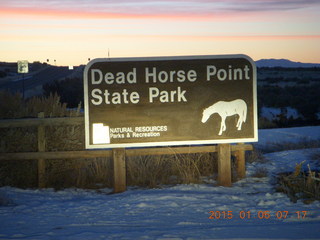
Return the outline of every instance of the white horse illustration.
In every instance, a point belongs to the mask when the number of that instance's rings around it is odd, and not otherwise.
[[[212,114],[217,113],[219,114],[221,118],[221,122],[219,134],[220,135],[226,130],[226,126],[225,121],[228,116],[238,115],[239,117],[236,127],[237,127],[237,130],[241,130],[242,124],[242,123],[246,121],[247,111],[247,105],[245,101],[241,99],[237,99],[229,102],[223,101],[219,101],[215,103],[209,107],[205,109],[204,109],[201,122],[204,123],[207,121]]]

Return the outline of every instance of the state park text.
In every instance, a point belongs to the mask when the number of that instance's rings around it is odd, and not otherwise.
[[[104,72],[100,69],[92,68],[89,72],[91,79],[91,84],[93,88],[89,94],[91,96],[90,100],[93,105],[98,105],[105,104],[109,105],[126,104],[138,104],[140,101],[140,95],[138,91],[131,91],[126,88],[117,91],[108,89],[108,86],[121,85],[131,86],[135,84],[164,84],[173,83],[182,84],[177,86],[175,90],[162,89],[159,87],[152,86],[147,88],[148,94],[148,99],[149,103],[159,102],[163,103],[180,102],[188,102],[187,94],[187,90],[183,88],[182,83],[194,83],[200,79],[198,72],[194,69],[186,70],[164,70],[159,67],[146,67],[142,69],[143,73],[142,75],[136,74],[140,69],[134,67],[128,71],[111,72]],[[205,65],[205,77],[200,80],[205,81],[217,81],[250,80],[251,73],[252,69],[247,64],[242,67],[235,67],[231,64],[224,68],[220,68],[214,65]],[[101,90],[101,85],[105,85],[105,89]]]

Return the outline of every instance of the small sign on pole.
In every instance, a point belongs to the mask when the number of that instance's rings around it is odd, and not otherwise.
[[[29,72],[28,65],[28,61],[26,60],[19,60],[17,63],[17,72],[20,73],[27,73]]]
[[[248,142],[258,141],[257,130],[257,109],[256,68],[252,59],[245,55],[218,55],[216,56],[157,57],[147,58],[133,58],[95,59],[89,62],[85,68],[84,75],[85,115],[86,149],[184,145]]]

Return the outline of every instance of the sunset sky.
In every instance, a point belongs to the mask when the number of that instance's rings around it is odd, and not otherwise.
[[[255,60],[266,58],[284,58],[296,61],[315,63],[320,63],[320,0],[314,0],[168,0],[164,1],[154,0],[0,0],[0,61],[15,62],[19,60],[37,61],[45,62],[48,58],[53,65],[55,59],[57,65],[73,65],[86,64],[91,59],[110,56],[111,58],[122,57],[197,55],[234,54],[247,54]]]

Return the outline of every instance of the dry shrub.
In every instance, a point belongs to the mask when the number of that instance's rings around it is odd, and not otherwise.
[[[312,171],[308,164],[308,171],[303,171],[302,164],[303,166],[303,162],[296,165],[294,172],[290,173],[280,173],[278,176],[278,184],[277,189],[278,191],[286,193],[292,202],[297,202],[298,199],[302,199],[304,203],[309,203],[315,200],[320,200],[320,171]]]
[[[4,119],[19,118],[30,118],[37,117],[39,112],[44,112],[45,117],[69,117],[83,115],[80,111],[81,104],[80,103],[77,110],[68,110],[66,104],[60,103],[60,98],[57,94],[51,95],[47,98],[41,97],[35,97],[25,101],[19,93],[13,94],[4,91],[0,91],[0,118]],[[0,186],[7,185],[21,187],[37,187],[37,160],[13,161],[0,161]],[[84,148],[84,137],[83,126],[66,126],[62,127],[54,126],[45,127],[46,131],[46,147],[48,151],[79,150]],[[33,152],[37,151],[37,127],[20,127],[18,128],[0,128],[0,152]],[[70,159],[60,161],[67,166],[58,165],[60,169],[67,169]],[[80,178],[74,177],[75,185],[80,182]],[[58,181],[63,181],[57,174]],[[73,164],[74,167],[82,161]],[[90,175],[92,171],[92,167],[88,174]],[[83,167],[78,168],[79,173],[80,171]],[[50,167],[48,173],[50,176]],[[65,182],[71,182],[69,179]],[[62,182],[61,186],[65,186]]]
[[[20,127],[18,128],[0,128],[0,152],[30,152],[37,151],[37,130],[35,127],[31,127],[27,128]]]
[[[3,186],[11,186],[23,188],[28,188],[37,186],[37,161],[35,160],[18,160],[14,161],[0,161],[0,187]]]
[[[37,117],[38,113],[40,112],[44,112],[45,117],[73,117],[82,115],[80,111],[81,109],[81,104],[80,102],[77,108],[78,109],[67,109],[67,104],[65,103],[61,103],[60,101],[60,97],[56,94],[51,94],[47,97],[35,97],[28,100],[26,105],[28,113],[33,117]]]
[[[198,183],[202,181],[202,177],[207,176],[211,177],[217,170],[216,166],[217,162],[213,155],[208,153],[203,154],[200,153],[196,154],[175,154],[169,155],[147,156],[141,156],[131,157],[127,159],[127,181],[128,185],[148,187],[155,188],[153,187],[158,187],[163,184],[181,184]]]
[[[217,171],[217,167],[216,154],[211,153],[187,154],[176,154],[172,149],[172,155],[148,156],[140,156],[127,158],[127,184],[131,185],[149,187],[157,187],[162,184],[193,183],[200,183],[203,176],[212,177]],[[89,188],[104,187],[112,187],[113,169],[110,159],[100,158],[93,159],[46,160],[46,186],[55,188],[76,187]],[[83,114],[80,111],[80,106],[75,110],[68,110],[66,104],[60,103],[60,97],[55,94],[48,97],[34,98],[24,101],[19,93],[14,95],[4,92],[0,92],[0,99],[5,100],[0,102],[0,118],[14,118],[37,117],[39,112],[44,112],[45,117],[58,117],[79,116]],[[46,142],[46,151],[63,151],[84,150],[84,125],[77,125],[75,126],[45,126]],[[37,160],[31,160],[29,161],[4,161],[0,162],[0,186],[7,185],[22,187],[37,187]],[[22,128],[0,129],[0,152],[32,152],[37,151],[37,127],[31,128]]]
[[[157,187],[161,184],[167,184],[171,183],[172,179],[172,166],[171,166],[173,158],[169,155],[158,155],[156,156],[139,156],[131,157],[127,158],[127,164],[126,162],[127,170],[127,184],[133,186],[139,186],[148,187],[152,188]]]
[[[46,130],[46,147],[47,151],[69,151],[82,150],[85,148],[85,144],[84,139],[85,139],[84,132],[84,125],[82,124],[80,125],[58,126],[52,126],[46,127],[45,132]],[[56,140],[59,139],[59,141]]]
[[[25,107],[23,103],[21,94],[17,93],[16,94],[12,94],[9,92],[4,91],[0,91],[0,118],[21,118],[25,116]]]
[[[179,180],[180,183],[186,184],[193,183],[197,183],[201,182],[201,176],[212,176],[217,170],[217,162],[212,156],[212,154],[204,153],[196,153],[194,154],[176,154],[173,163],[174,171]]]
[[[81,104],[80,103],[77,110],[68,110],[65,104],[60,103],[60,97],[57,95],[51,95],[46,98],[39,98],[35,97],[25,102],[22,98],[20,94],[12,94],[1,91],[0,94],[0,118],[14,118],[37,117],[39,112],[44,112],[45,117],[81,116],[80,108]],[[37,127],[20,127],[18,128],[0,128],[0,152],[30,152],[37,151]],[[83,126],[66,126],[62,127],[54,126],[46,127],[47,146],[48,150],[54,151],[57,150],[65,150],[84,149],[84,137]]]
[[[268,169],[264,167],[259,167],[261,168],[257,168],[254,173],[253,173],[251,177],[259,178],[263,178],[268,176]]]
[[[19,93],[14,94],[4,91],[0,91],[0,118],[5,119],[16,118],[37,117],[39,112],[44,112],[45,117],[53,117],[78,116],[82,115],[80,111],[81,103],[79,103],[78,109],[74,110],[67,109],[67,105],[60,102],[60,97],[56,94],[51,94],[47,97],[34,97],[25,101]]]
[[[181,183],[185,184],[194,183],[198,183],[200,180],[200,171],[198,167],[201,156],[200,154],[177,154],[173,156],[175,157],[175,158],[173,162],[173,166],[176,172],[176,174],[179,178]]]
[[[93,189],[96,188],[108,187],[112,187],[112,168],[111,159],[107,158],[96,158],[92,159],[84,159],[52,160],[46,160],[46,169],[47,173],[46,178],[46,182],[47,186],[53,187],[57,189],[70,187],[89,188]]]
[[[249,163],[257,162],[261,163],[265,163],[267,161],[263,154],[259,149],[255,148],[251,151],[246,151],[245,154],[246,162]]]
[[[212,177],[212,176],[217,174],[218,170],[218,164],[217,153],[199,153],[200,157],[200,161],[198,162],[198,166],[201,176],[203,176]]]

